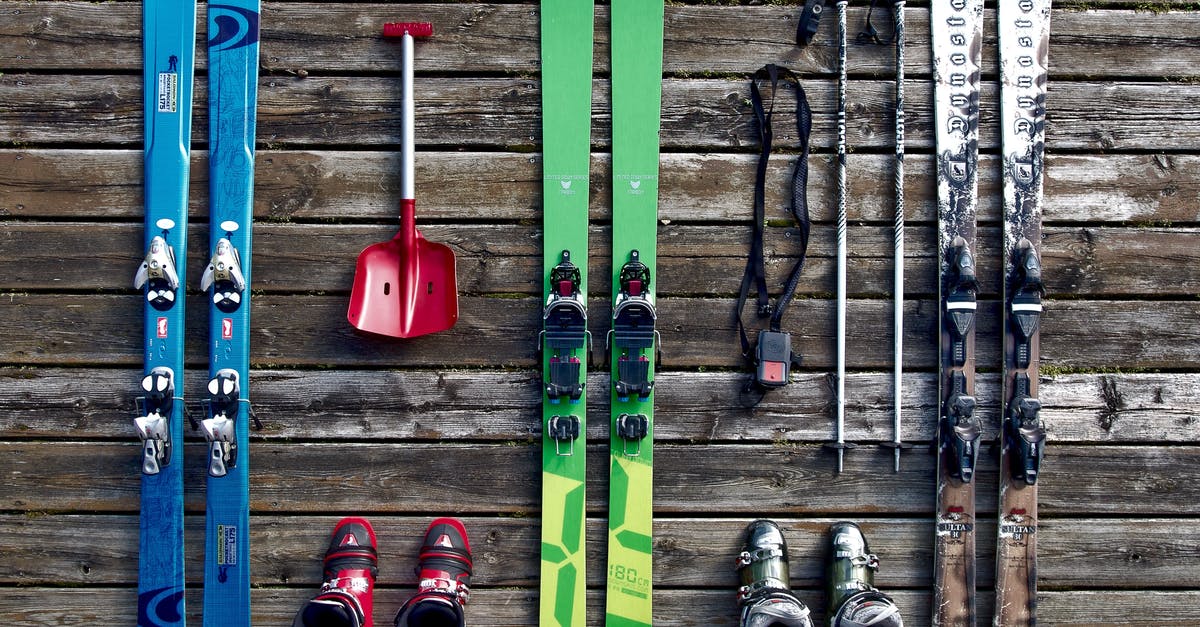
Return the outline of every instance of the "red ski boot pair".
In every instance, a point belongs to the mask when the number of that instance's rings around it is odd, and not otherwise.
[[[324,581],[320,593],[303,606],[293,622],[293,627],[373,627],[373,588],[378,572],[375,534],[369,522],[363,518],[349,517],[340,521],[334,529],[324,561]],[[451,518],[438,518],[429,525],[418,559],[419,592],[405,604],[395,618],[395,627],[464,627],[463,607],[468,599],[472,562],[466,531],[461,521]]]

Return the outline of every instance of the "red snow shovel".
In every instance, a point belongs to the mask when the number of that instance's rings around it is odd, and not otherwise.
[[[402,38],[401,216],[399,232],[389,241],[369,245],[359,254],[347,318],[359,330],[394,337],[409,338],[450,329],[459,318],[454,255],[447,245],[427,241],[415,227],[414,161],[413,78],[413,37],[432,36],[432,23],[389,23],[384,26],[384,38]]]

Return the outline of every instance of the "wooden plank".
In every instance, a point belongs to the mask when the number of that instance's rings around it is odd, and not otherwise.
[[[1091,227],[1046,228],[1043,255],[1046,265],[1057,270],[1048,274],[1047,287],[1049,295],[1186,297],[1200,292],[1200,252],[1195,245],[1200,228],[1095,228]],[[141,257],[142,225],[67,222],[0,222],[0,290],[125,290]],[[392,237],[396,226],[263,223],[255,228],[254,290],[265,293],[306,291],[341,292],[352,284],[356,256],[365,245]],[[460,294],[539,294],[541,228],[530,225],[422,225],[425,237],[450,246],[456,256]],[[659,297],[727,294],[735,290],[750,246],[751,227],[668,225],[659,227],[659,274],[655,286]],[[851,299],[892,292],[893,231],[890,226],[851,226],[847,233],[855,254],[847,272]],[[834,225],[814,226],[804,273],[797,289],[797,295],[827,295],[836,270]],[[907,292],[928,295],[936,293],[935,232],[932,227],[915,226],[906,230],[911,253],[906,260]],[[795,262],[797,231],[789,228],[767,229],[768,284],[778,290]],[[980,229],[979,270],[984,296],[1000,293],[999,229],[984,228]],[[593,266],[607,267],[611,253],[610,228],[596,226],[589,239]],[[201,268],[207,261],[207,248],[191,247],[188,268]],[[589,287],[595,295],[610,293],[609,277],[602,274]],[[208,227],[193,224],[190,241],[205,241]]]
[[[466,513],[479,563],[471,622],[536,624],[538,382],[529,330],[537,324],[536,258],[541,207],[535,2],[421,4],[268,2],[264,10],[263,93],[258,167],[254,401],[268,428],[254,435],[255,625],[285,625],[319,581],[326,532],[341,513],[366,513],[378,524],[384,559],[376,620],[382,625],[412,592],[415,543],[431,515]],[[896,596],[910,625],[925,624],[929,613],[932,459],[921,450],[908,452],[893,476],[890,453],[868,445],[850,453],[846,475],[832,476],[830,412],[832,157],[835,52],[829,32],[808,49],[793,46],[797,4],[686,0],[668,7],[661,241],[664,261],[659,281],[668,370],[658,377],[660,474],[656,494],[656,625],[735,625],[731,557],[747,519],[775,515],[788,528],[794,582],[822,622],[821,531],[836,515],[860,519],[884,563],[878,581]],[[1046,203],[1049,370],[1040,385],[1050,437],[1042,493],[1040,612],[1044,624],[1200,624],[1199,568],[1200,372],[1195,366],[1200,206],[1200,87],[1194,80],[1200,13],[1191,1],[1094,0],[1055,7]],[[138,302],[127,282],[139,255],[141,222],[140,2],[0,1],[0,288],[8,298],[0,351],[0,542],[6,549],[0,583],[12,595],[6,625],[133,623],[138,445],[129,424],[138,372]],[[744,78],[767,59],[804,71],[817,116],[810,196],[815,222],[812,256],[788,325],[806,361],[793,383],[750,410],[738,403],[742,369],[729,313],[744,250],[756,157]],[[398,49],[376,37],[379,22],[406,17],[434,20],[438,36],[418,46],[418,190],[425,233],[456,248],[463,271],[464,319],[453,333],[402,343],[357,336],[343,322],[347,287],[356,249],[393,233],[398,192]],[[847,439],[869,445],[891,437],[890,367],[891,50],[852,44],[850,195],[853,330]],[[927,251],[933,219],[927,6],[924,0],[909,8],[909,248],[904,440],[924,445],[933,437],[933,290]],[[993,262],[998,199],[995,110],[987,110],[981,167],[981,360],[998,364],[998,275]],[[793,259],[785,214],[792,155],[774,157],[767,186],[773,283]],[[198,623],[204,447],[188,432],[190,617]],[[192,198],[193,241],[204,241],[207,206],[205,80],[199,79]],[[608,142],[607,6],[599,5],[594,146]],[[595,259],[607,263],[608,154],[592,154]],[[605,468],[597,462],[589,476],[591,563],[602,563]],[[994,534],[996,452],[987,448],[980,462],[981,538]],[[995,440],[997,375],[985,369],[978,389],[986,442]],[[190,343],[186,388],[194,401],[205,377],[202,331]],[[981,541],[980,622],[991,614],[992,546]],[[593,624],[600,624],[602,569],[589,566]],[[995,79],[994,33],[985,32],[985,78]],[[607,374],[588,378],[602,412]],[[795,144],[784,109],[777,147]],[[592,319],[603,328],[608,298],[595,299]],[[608,430],[596,420],[587,435],[599,449]],[[202,329],[202,300],[193,296],[191,319]],[[852,29],[861,23],[866,4],[850,9]],[[188,260],[194,287],[202,245]]]
[[[1049,155],[1045,224],[1200,223],[1200,157],[1193,155]],[[260,149],[256,161],[255,219],[269,222],[394,221],[399,199],[399,156],[393,151],[301,151]],[[143,213],[141,151],[124,149],[0,149],[0,216],[83,220],[140,219]],[[422,220],[541,220],[540,153],[421,151],[414,167]],[[757,155],[666,153],[661,156],[660,219],[667,221],[744,222],[750,214]],[[848,155],[849,185],[848,216],[852,224],[860,222],[890,223],[893,215],[890,155],[860,153]],[[906,217],[910,223],[934,222],[933,155],[906,154]],[[817,223],[833,221],[836,172],[830,160],[810,159],[809,199],[812,218]],[[995,156],[981,155],[979,220],[983,223],[999,222],[999,164]],[[782,215],[789,199],[794,157],[775,155],[769,163],[766,206]],[[190,212],[194,221],[207,217],[207,159],[205,151],[194,150],[191,169]],[[591,220],[609,220],[611,204],[610,186],[598,183],[592,190]],[[611,175],[607,153],[592,155],[592,181],[608,181]]]
[[[672,6],[667,10],[664,69],[668,73],[750,73],[766,58],[813,73],[836,73],[836,43],[831,36],[820,36],[807,48],[797,48],[793,39],[800,12],[794,6]],[[1194,12],[1176,13],[1119,10],[1069,11],[1056,11],[1051,76],[1125,77],[1135,68],[1142,75],[1188,76],[1200,61],[1200,56],[1186,34],[1200,30],[1200,16]],[[89,70],[130,71],[140,69],[140,5],[119,1],[102,7],[82,2],[19,2],[0,2],[0,14],[7,16],[0,28],[0,68],[16,70],[79,70],[77,39],[104,46],[106,54],[86,58]],[[332,4],[265,2],[262,28],[263,72],[396,72],[399,52],[378,37],[378,25],[396,17],[397,10],[389,5],[368,3]],[[416,48],[415,71],[424,73],[539,72],[536,14],[527,4],[432,4],[401,11],[435,24],[435,37]],[[906,11],[906,68],[910,75],[930,74],[928,9],[915,6]],[[850,73],[889,74],[893,62],[889,47],[851,45]],[[597,10],[595,70],[608,72],[608,9],[600,5]],[[995,33],[986,31],[983,54],[985,74],[997,74]],[[851,7],[847,18],[855,32],[865,18],[866,8]],[[198,56],[197,66],[206,67],[205,55]],[[198,33],[205,33],[202,15]],[[990,24],[994,11],[986,12]]]
[[[1045,624],[1073,626],[1119,625],[1131,627],[1160,627],[1165,624],[1186,625],[1200,623],[1200,592],[1192,591],[1103,591],[1039,592],[1039,617]],[[7,591],[13,607],[8,617],[11,627],[53,627],[77,621],[86,624],[133,624],[136,620],[136,590],[132,588],[17,588]],[[737,609],[732,590],[659,590],[654,591],[654,624],[673,627],[737,626]],[[466,613],[468,624],[484,622],[489,625],[537,625],[537,589],[474,589]],[[290,624],[297,609],[314,591],[292,588],[274,587],[252,589],[253,625],[285,627]],[[921,591],[888,590],[900,607],[906,625],[923,625],[929,614],[929,596]],[[411,589],[380,587],[375,594],[375,625],[390,625],[397,610],[413,593]],[[824,624],[823,594],[812,589],[797,592],[813,611],[814,624]],[[187,596],[188,621],[199,623],[202,604],[199,587],[190,588]],[[600,590],[589,593],[589,607],[595,611],[588,624],[602,624],[604,604]],[[979,616],[991,615],[991,593],[980,591]]]
[[[1132,3],[1127,0],[1092,0],[1080,5],[1068,5],[1062,8],[1069,12],[1081,12],[1088,13],[1095,7],[1119,6],[1128,8],[1131,3],[1137,11],[1159,14],[1171,12],[1190,11],[1193,7],[1194,3],[1187,0],[1164,0],[1150,4],[1136,2]]]
[[[255,370],[252,374],[253,402],[265,430],[253,433],[256,440],[365,441],[371,440],[518,441],[533,437],[540,414],[539,381],[532,369],[515,371],[387,371],[337,370]],[[1042,415],[1050,435],[1049,456],[1058,445],[1080,443],[1129,444],[1181,443],[1200,444],[1200,432],[1194,426],[1200,411],[1200,373],[1178,374],[1084,374],[1043,377],[1041,384]],[[739,393],[747,375],[728,372],[662,372],[656,379],[657,400],[670,414],[654,431],[657,441],[682,443],[823,442],[829,439],[832,396],[825,374],[799,374],[791,385],[769,395],[756,408],[743,407]],[[132,438],[133,384],[141,375],[141,369],[1,368],[0,377],[0,440],[39,438],[82,440]],[[880,373],[851,373],[846,384],[853,393],[845,426],[848,441],[877,442],[891,440],[891,376]],[[928,442],[933,439],[935,383],[932,373],[906,373],[904,388],[904,442]],[[997,375],[987,372],[978,379],[979,415],[985,427],[984,441],[994,440],[999,423]],[[208,377],[202,369],[189,370],[183,388],[190,393],[201,390]],[[593,420],[587,436],[596,442],[607,437],[607,424]],[[607,390],[607,374],[595,373],[588,379],[591,390]],[[589,403],[602,414],[607,408],[608,396],[595,393]]]
[[[362,367],[532,367],[536,348],[529,340],[541,310],[540,299],[525,297],[461,297],[459,323],[449,331],[402,342],[358,334],[345,322],[346,296],[266,294],[253,299],[255,330],[251,341],[252,363],[257,367],[335,365]],[[1056,368],[1174,369],[1180,366],[1180,347],[1193,346],[1200,340],[1200,328],[1192,323],[1200,316],[1200,303],[1193,301],[1090,301],[1050,300],[1042,332],[1056,340],[1044,346],[1043,363]],[[0,318],[0,336],[11,338],[0,347],[0,362],[16,365],[140,365],[138,316],[141,302],[135,295],[7,294],[10,316]],[[664,298],[659,302],[660,326],[671,369],[744,366],[732,322],[733,298]],[[884,369],[892,364],[891,344],[880,341],[880,329],[890,328],[891,300],[853,299],[847,338],[850,369]],[[784,327],[796,333],[793,347],[804,356],[806,369],[825,369],[833,362],[833,302],[811,298],[795,306]],[[910,348],[907,364],[914,368],[931,368],[934,356],[916,347],[929,346],[937,318],[931,299],[906,302],[905,342]],[[978,322],[980,362],[998,363],[998,305],[984,300]],[[594,336],[604,337],[608,302],[596,298],[589,303]],[[204,363],[204,336],[193,333],[187,346],[190,365]],[[189,299],[190,320],[205,320],[203,299]]]
[[[442,511],[530,516],[537,511],[540,452],[533,435],[524,441],[480,444],[365,442],[354,444],[252,442],[255,468],[251,482],[251,507],[257,513],[353,511],[407,513]],[[655,507],[660,515],[698,515],[717,511],[734,515],[836,515],[925,514],[933,508],[933,457],[911,454],[899,473],[890,473],[892,452],[872,447],[859,448],[846,457],[846,472],[833,481],[834,457],[820,445],[780,442],[749,445],[657,445]],[[1046,481],[1039,491],[1041,514],[1050,517],[1065,515],[1153,515],[1196,516],[1200,511],[1200,446],[1098,446],[1057,445],[1047,461]],[[138,505],[137,443],[0,441],[0,452],[8,462],[0,489],[0,508],[16,511],[126,513]],[[185,446],[186,503],[190,512],[203,511],[204,443],[198,442]],[[979,518],[995,511],[996,452],[987,449],[979,458]],[[598,463],[589,467],[589,501],[592,512],[603,512],[606,467]],[[453,478],[450,486],[430,478]],[[41,470],[56,469],[50,481]],[[1137,494],[1138,498],[1113,498]]]
[[[1200,149],[1200,86],[1189,83],[1107,82],[1056,82],[1052,87],[1054,116],[1047,123],[1047,146],[1049,150],[1141,151],[1152,145],[1154,150],[1183,151]],[[72,75],[0,74],[0,142],[31,144],[91,143],[129,146],[141,142],[142,121],[139,77],[120,75]],[[258,142],[277,147],[358,145],[374,147],[399,144],[399,78],[312,76],[301,80],[267,76],[259,80]],[[540,92],[535,79],[479,77],[466,81],[459,78],[427,77],[414,83],[416,138],[420,148],[458,145],[532,149],[539,143]],[[662,146],[666,149],[743,150],[756,144],[745,79],[666,79],[663,83]],[[894,87],[889,81],[855,80],[847,84],[851,119],[847,129],[848,141],[856,150],[891,148]],[[920,149],[931,149],[931,87],[927,81],[906,83],[906,145]],[[597,79],[593,85],[593,144],[606,145],[610,134],[608,82]],[[815,120],[832,120],[836,107],[833,79],[805,81]],[[981,111],[980,150],[998,148],[998,110],[987,107]],[[783,110],[776,120],[776,146],[797,145],[795,124]],[[811,140],[815,150],[828,150],[836,142],[835,124],[814,124]],[[207,132],[207,116],[202,107],[195,110],[194,139],[199,148]],[[996,102],[997,83],[982,83],[981,98]],[[202,81],[194,89],[198,103],[208,98]]]
[[[1111,625],[1133,625],[1148,627],[1175,622],[1182,624],[1200,624],[1200,608],[1195,604],[1197,592],[1170,592],[1149,590],[1133,593],[1084,590],[1065,592],[1039,592],[1038,617],[1047,624],[1070,626]],[[1176,603],[1192,605],[1184,607]]]
[[[1037,574],[1047,588],[1088,587],[1099,581],[1111,581],[1116,589],[1188,589],[1194,584],[1189,576],[1200,564],[1200,556],[1192,549],[1200,539],[1200,522],[1173,519],[1048,519],[1039,531],[1044,547]],[[30,586],[64,583],[72,585],[129,585],[137,582],[137,516],[105,515],[51,515],[35,517],[0,515],[0,536],[14,556],[0,580],[7,585]],[[736,588],[739,580],[729,564],[738,551],[748,518],[660,518],[655,521],[655,584],[672,588]],[[252,572],[254,586],[318,586],[321,582],[321,560],[337,516],[256,516],[251,519]],[[536,585],[538,577],[539,520],[471,516],[463,517],[481,566],[472,581],[478,587],[526,587]],[[930,519],[865,518],[858,520],[882,565],[875,582],[883,588],[926,588],[932,583]],[[380,581],[388,586],[411,587],[417,584],[412,567],[428,517],[370,516],[380,542]],[[835,519],[778,517],[788,542],[791,583],[797,588],[819,588],[823,585],[826,533]],[[202,580],[203,516],[188,516],[188,580]],[[593,518],[588,521],[589,560],[603,558],[605,519]],[[979,554],[980,588],[994,586],[993,550]],[[604,586],[604,572],[589,568],[588,586]],[[994,537],[995,520],[980,521],[979,537]],[[88,546],[80,546],[80,537],[90,538]]]

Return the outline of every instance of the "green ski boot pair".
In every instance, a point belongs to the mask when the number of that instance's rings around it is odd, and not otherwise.
[[[743,549],[736,560],[741,583],[738,593],[741,627],[813,627],[809,609],[790,590],[787,548],[780,526],[769,520],[757,520],[748,525]],[[903,623],[898,609],[892,600],[873,586],[874,573],[878,567],[878,558],[870,552],[861,528],[850,522],[839,522],[831,526],[829,533],[829,557],[827,563],[829,622],[830,627],[902,627]]]

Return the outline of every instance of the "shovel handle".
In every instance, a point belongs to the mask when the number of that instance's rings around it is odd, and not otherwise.
[[[392,23],[385,23],[383,33],[385,38],[396,38],[401,37],[406,33],[414,37],[428,37],[433,35],[433,24],[425,22],[394,22]]]
[[[414,179],[414,155],[415,147],[413,83],[413,38],[431,36],[433,31],[432,23],[416,22],[398,22],[384,24],[384,38],[400,38],[402,55],[401,80],[402,99],[401,106],[401,198],[410,200],[415,198]]]

